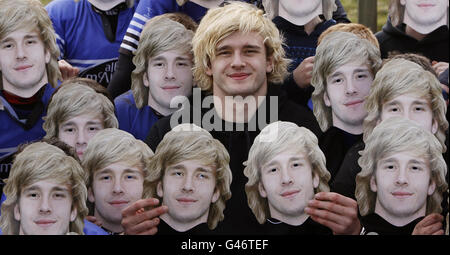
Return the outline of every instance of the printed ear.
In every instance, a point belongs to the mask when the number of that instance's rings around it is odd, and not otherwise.
[[[162,183],[160,180],[157,185],[157,194],[159,197],[163,197],[163,190]]]
[[[71,213],[70,220],[71,222],[75,221],[76,218],[78,213],[77,212],[77,208],[74,206]]]
[[[324,102],[327,107],[331,107],[331,103],[328,96],[327,92],[325,90],[323,97]]]
[[[206,66],[208,67],[205,67],[205,72],[208,76],[212,76],[213,72],[212,74],[212,70],[210,66]]]
[[[428,196],[430,196],[434,193],[436,188],[436,184],[434,180],[430,180],[429,186],[428,189]]]
[[[20,222],[21,218],[21,215],[18,203],[16,203],[16,205],[14,207],[14,218],[15,220]]]
[[[436,119],[433,119],[433,121],[431,131],[433,134],[436,134],[438,130],[438,124]]]
[[[220,190],[217,188],[216,187],[212,197],[211,202],[212,203],[214,203],[219,199],[220,195]]]
[[[376,181],[374,176],[372,176],[370,180],[370,185],[371,191],[376,192],[377,192],[377,186]]]
[[[313,187],[316,188],[319,186],[320,180],[319,176],[314,171],[313,173],[313,177],[312,181],[313,183]]]
[[[146,71],[143,76],[143,83],[145,87],[149,87],[150,85],[149,84],[148,75]]]
[[[263,185],[262,182],[259,182],[258,187],[259,193],[261,197],[266,198],[267,198],[267,194]]]
[[[50,51],[46,49],[45,50],[45,62],[47,65],[50,61],[51,57]]]
[[[89,186],[88,191],[88,198],[89,202],[94,203],[95,203],[95,197],[91,186],[90,188]]]
[[[273,58],[274,57],[271,56],[267,57],[266,64],[266,73],[271,73],[273,70]]]

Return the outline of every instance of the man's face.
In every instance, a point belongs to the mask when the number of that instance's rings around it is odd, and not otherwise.
[[[157,190],[158,196],[163,197],[163,204],[168,206],[169,210],[167,214],[172,222],[183,224],[188,223],[195,223],[199,224],[207,221],[210,205],[218,200],[220,191],[215,189],[216,182],[215,169],[209,166],[206,166],[199,161],[195,160],[189,160],[168,167],[164,174],[162,182],[158,183]]]
[[[449,0],[400,0],[401,4],[405,6],[405,20],[409,19],[415,23],[419,24],[422,26],[432,26],[436,23],[446,18],[449,4]]]
[[[164,115],[167,115],[174,111],[170,107],[171,100],[176,96],[190,96],[192,92],[193,79],[192,72],[192,55],[178,51],[167,51],[149,59],[146,76],[144,74],[143,81],[144,85],[149,88],[149,99],[148,104],[157,111]]]
[[[299,17],[307,16],[316,11],[320,8],[320,13],[322,13],[322,0],[279,0],[279,9],[281,8],[285,10],[292,15]]]
[[[30,97],[36,93],[41,87],[47,83],[46,65],[50,60],[50,53],[46,50],[37,30],[30,30],[23,28],[15,31],[9,34],[0,40],[0,70],[2,73],[3,88],[7,91],[23,97]]]
[[[215,56],[210,63],[211,67],[206,70],[207,75],[212,76],[213,80],[213,91],[214,95],[232,96],[237,96],[260,95],[262,91],[266,91],[267,87],[267,73],[271,72],[273,66],[272,59],[267,57],[263,39],[257,32],[252,32],[245,34],[239,32],[235,32],[218,43],[215,50]]]
[[[383,104],[380,118],[383,120],[396,116],[401,116],[415,122],[424,129],[429,131],[435,134],[437,131],[437,122],[433,120],[433,113],[431,107],[429,103],[426,99],[420,97],[414,94],[406,94],[397,97]]]
[[[22,189],[18,202],[14,209],[14,219],[20,222],[20,230],[19,234],[24,235],[62,235],[69,232],[69,224],[76,219],[77,211],[74,207],[72,210],[72,195],[70,187],[67,185],[58,184],[50,180],[39,181]]]
[[[104,128],[103,119],[100,114],[88,113],[74,117],[60,124],[58,129],[58,139],[75,148],[78,156],[82,160],[84,152],[86,150],[88,142],[96,133]]]
[[[390,222],[389,219],[404,218],[413,218],[424,216],[426,211],[426,200],[428,195],[432,195],[435,189],[435,184],[430,178],[430,170],[429,161],[425,158],[417,153],[414,154],[408,151],[403,151],[388,155],[377,162],[377,168],[375,172],[375,178],[371,177],[370,186],[372,191],[377,193],[375,212]]]
[[[122,210],[129,205],[142,198],[144,177],[142,169],[135,166],[131,166],[124,162],[117,162],[95,172],[93,178],[92,186],[89,190],[89,201],[95,204],[95,216],[101,220],[107,229],[111,225],[120,226],[122,218]]]
[[[365,98],[369,93],[371,85],[373,81],[373,76],[366,64],[360,63],[361,64],[348,63],[341,66],[329,75],[326,80],[327,86],[324,95],[324,101],[326,106],[331,107],[332,113],[333,126],[337,127],[349,133],[356,133],[353,130],[359,129],[361,134],[363,119],[367,116],[367,112],[364,107],[365,102]]]
[[[296,153],[292,150],[287,150],[273,158],[260,169],[261,177],[259,185],[259,192],[262,197],[267,198],[269,206],[271,217],[275,218],[282,221],[287,218],[298,217],[305,214],[304,210],[309,200],[313,198],[314,194],[314,188],[318,187],[319,181],[318,176],[312,173],[312,168],[308,159],[304,153]]]

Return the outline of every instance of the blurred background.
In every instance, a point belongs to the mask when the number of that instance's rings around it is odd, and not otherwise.
[[[376,23],[376,28],[374,32],[380,31],[384,23],[386,22],[388,9],[389,0],[341,0],[341,4],[342,3],[348,15],[348,17],[352,22],[357,23],[362,23],[368,25],[367,22]],[[369,19],[369,20],[373,19],[373,21],[367,21],[363,20],[360,22],[359,17],[359,2],[365,5],[361,11],[362,19]],[[40,0],[44,5],[53,0]],[[375,24],[372,29],[374,31]],[[376,8],[372,8],[375,6],[376,4]]]

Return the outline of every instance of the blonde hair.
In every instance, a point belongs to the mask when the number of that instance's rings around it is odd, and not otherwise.
[[[446,151],[445,138],[445,133],[448,128],[448,122],[445,117],[446,109],[446,104],[443,98],[440,83],[435,75],[425,70],[417,64],[404,59],[393,59],[384,63],[382,67],[376,75],[369,94],[366,99],[365,106],[368,112],[368,114],[363,123],[363,140],[365,141],[372,132],[376,125],[381,119],[383,104],[394,99],[399,96],[407,94],[413,94],[426,99],[429,103],[432,111],[433,119],[438,125],[438,129],[435,135],[442,145],[444,153]]]
[[[59,148],[44,142],[36,142],[25,147],[25,149],[16,156],[11,169],[10,175],[3,190],[5,194],[6,198],[1,207],[1,211],[0,226],[4,234],[11,235],[15,235],[19,234],[20,222],[15,220],[14,215],[14,208],[19,201],[23,189],[37,182],[50,179],[56,181],[60,184],[69,185],[71,189],[72,199],[72,211],[75,207],[77,211],[76,219],[69,224],[69,232],[75,232],[83,235],[84,219],[88,212],[88,208],[86,207],[87,191],[85,184],[86,176],[84,171],[78,162],[72,157],[67,155]]]
[[[258,33],[263,39],[267,58],[272,58],[273,64],[273,71],[267,74],[267,79],[269,83],[282,83],[287,75],[287,67],[291,60],[285,58],[285,53],[283,47],[283,40],[278,30],[272,21],[264,16],[264,12],[251,4],[240,2],[233,2],[223,7],[219,7],[210,9],[201,21],[192,41],[193,45],[194,59],[194,70],[193,68],[194,79],[202,90],[208,91],[212,92],[213,78],[206,74],[206,70],[210,68],[211,62],[216,56],[216,47],[218,43],[235,32],[249,33],[254,32]]]
[[[270,19],[274,19],[275,17],[279,15],[278,6],[279,8],[279,0],[262,0],[262,3],[267,14]],[[326,20],[329,20],[333,18],[333,13],[337,8],[336,3],[335,5],[335,0],[322,0],[322,11],[324,16]]]
[[[59,126],[64,122],[79,115],[90,113],[98,113],[103,119],[103,124],[104,128],[118,128],[118,121],[115,115],[113,103],[104,95],[95,91],[92,87],[84,83],[82,79],[77,78],[62,83],[60,87],[56,89],[49,102],[47,114],[44,118],[43,128],[46,133],[45,138],[58,137]]]
[[[325,36],[333,32],[337,31],[346,32],[350,32],[354,34],[363,39],[365,39],[369,41],[373,44],[379,49],[379,43],[373,32],[366,26],[362,24],[354,23],[338,23],[338,24],[331,26],[321,33],[318,39],[317,45],[320,45],[321,42]]]
[[[403,23],[404,18],[405,6],[401,4],[400,0],[390,0],[388,11],[388,14],[391,20],[391,22],[394,27],[399,25],[399,24]]]
[[[364,62],[374,76],[378,71],[382,63],[380,50],[373,44],[367,40],[363,39],[352,33],[348,32],[335,31],[330,33],[324,37],[320,45],[317,47],[312,75],[311,85],[315,88],[312,96],[313,108],[313,112],[323,132],[324,132],[332,126],[332,111],[331,107],[325,105],[324,99],[324,95],[327,91],[327,77],[332,74],[335,70],[341,66],[351,62],[365,61]]]
[[[98,171],[107,167],[112,164],[119,162],[124,162],[130,166],[137,167],[143,171],[144,179],[148,174],[148,166],[149,160],[153,155],[153,151],[143,142],[134,138],[132,135],[124,131],[114,128],[108,128],[97,132],[91,140],[90,140],[83,157],[82,165],[88,175],[88,180],[86,185],[90,187],[92,186],[94,174]]]
[[[263,224],[270,215],[269,207],[267,198],[261,198],[258,187],[261,177],[260,169],[277,155],[287,150],[294,150],[298,153],[304,153],[311,164],[312,172],[319,177],[319,186],[314,189],[314,193],[329,191],[328,181],[332,177],[326,168],[326,160],[324,155],[318,145],[318,139],[311,131],[303,127],[298,127],[295,123],[278,121],[267,125],[256,138],[249,152],[248,160],[243,164],[245,165],[244,174],[248,179],[245,188],[248,204],[259,223]],[[265,140],[268,134],[276,135],[272,141]]]
[[[40,1],[36,0],[0,0],[0,41],[9,34],[22,28],[37,29],[40,37],[44,45],[45,50],[49,52],[50,56],[50,62],[46,66],[48,81],[53,87],[57,87],[57,81],[62,77],[58,65],[58,60],[60,53],[59,49],[56,43],[56,35],[50,19],[45,9]],[[3,89],[2,78],[2,73],[0,69],[0,89]]]
[[[207,223],[210,230],[217,226],[218,222],[224,219],[223,213],[226,203],[231,197],[230,185],[232,180],[232,174],[229,165],[230,156],[224,146],[217,140],[213,138],[209,132],[193,124],[181,124],[166,134],[161,142],[158,146],[149,164],[150,174],[144,181],[144,198],[153,197],[157,197],[161,199],[157,194],[157,188],[158,182],[162,181],[164,175],[167,168],[178,163],[189,160],[199,160],[203,165],[214,167],[216,182],[215,189],[220,191],[220,196],[218,200],[210,205]]]
[[[383,121],[377,126],[366,140],[365,147],[358,162],[362,170],[356,177],[356,185],[355,194],[361,215],[364,216],[374,212],[377,194],[370,189],[370,180],[372,176],[375,177],[375,172],[377,168],[377,162],[381,159],[396,152],[410,151],[425,158],[429,161],[431,173],[431,180],[435,181],[436,187],[434,193],[427,198],[426,214],[435,213],[439,213],[442,211],[441,204],[443,197],[443,193],[447,190],[448,186],[445,178],[447,170],[447,166],[442,156],[443,150],[442,146],[434,135],[420,127],[415,123],[407,119],[400,117],[394,117]]]
[[[148,104],[149,88],[144,85],[143,80],[145,74],[146,76],[149,59],[168,51],[177,50],[187,54],[192,54],[192,45],[191,43],[194,32],[188,29],[182,24],[171,19],[168,15],[156,16],[148,21],[145,26],[140,37],[138,47],[133,58],[133,62],[136,67],[131,76],[132,78],[132,83],[131,87],[137,108],[141,108]]]

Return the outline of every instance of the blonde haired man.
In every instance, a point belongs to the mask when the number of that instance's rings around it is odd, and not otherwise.
[[[325,157],[318,146],[317,138],[312,132],[305,128],[299,127],[293,123],[277,121],[264,128],[256,138],[249,152],[249,158],[245,165],[244,173],[248,179],[245,189],[249,206],[259,222],[262,226],[261,232],[268,234],[332,234],[330,229],[314,222],[304,210],[316,193],[329,191],[328,182],[330,175],[325,166]],[[273,139],[268,141],[270,135],[273,135]]]
[[[50,138],[55,137],[76,149],[77,156],[82,160],[84,152],[89,141],[97,132],[105,128],[118,128],[118,122],[114,112],[114,107],[112,101],[106,96],[96,90],[92,83],[97,84],[96,82],[83,78],[75,78],[64,81],[61,85],[54,93],[49,103],[47,115],[44,119],[43,128],[46,132],[45,138]]]
[[[4,191],[7,199],[2,203],[0,224],[3,234],[19,235],[60,235],[72,232],[83,235],[84,218],[88,212],[86,205],[87,191],[85,184],[85,172],[76,160],[57,147],[44,142],[37,142],[27,146],[15,158],[10,176],[7,181]]]
[[[442,209],[441,205],[443,194],[447,189],[448,185],[445,179],[447,171],[447,166],[442,156],[443,148],[438,139],[431,133],[410,120],[399,117],[394,117],[381,122],[366,139],[366,145],[358,162],[362,169],[356,178],[356,196],[362,218],[362,223],[368,233],[373,232],[380,234],[412,234],[417,223],[424,217],[432,213],[441,213]],[[444,234],[442,229],[435,229],[436,234]]]
[[[88,179],[87,183],[88,191],[88,200],[95,205],[94,212],[90,212],[95,216],[95,221],[101,224],[102,228],[106,230],[111,234],[123,233],[123,229],[121,225],[122,215],[122,210],[136,201],[143,198],[144,184],[145,178],[149,175],[148,162],[153,153],[142,141],[136,139],[130,134],[124,131],[113,128],[108,128],[98,132],[90,141],[85,153],[82,163],[83,167],[88,174]]]
[[[22,143],[39,140],[46,134],[42,128],[42,118],[45,114],[48,101],[60,76],[57,61],[59,52],[52,24],[41,2],[37,0],[19,0],[15,1],[1,0],[0,5],[0,123],[0,179],[7,178],[11,167],[12,155],[17,151],[17,147]]]
[[[319,139],[319,144],[327,159],[327,168],[331,175],[331,183],[338,171],[345,155],[349,148],[355,143],[362,139],[363,121],[367,114],[365,107],[365,98],[369,93],[374,77],[381,65],[380,50],[372,43],[352,33],[336,31],[326,35],[317,49],[311,83],[314,88],[312,96],[313,110],[324,134]]]
[[[232,171],[240,174],[234,175],[233,183],[231,188],[233,195],[225,212],[225,221],[232,221],[223,225],[230,228],[228,233],[247,233],[253,231],[249,225],[257,224],[245,202],[243,167],[242,163],[247,159],[248,151],[254,139],[267,122],[281,120],[290,121],[307,128],[319,135],[320,129],[312,113],[306,109],[288,100],[281,90],[280,86],[287,74],[287,65],[289,61],[285,57],[279,32],[273,23],[265,17],[263,12],[252,5],[240,2],[234,2],[222,7],[210,9],[199,25],[193,40],[194,62],[194,79],[203,92],[200,96],[198,91],[194,90],[193,95],[193,104],[174,114],[169,118],[162,118],[152,128],[146,141],[154,150],[166,133],[179,123],[191,122],[211,132],[212,136],[220,141],[230,153],[230,164]]]
[[[162,204],[168,207],[168,211],[160,216],[161,222],[158,227],[158,234],[176,234],[180,232],[184,234],[210,234],[224,218],[225,203],[231,196],[230,187],[232,175],[229,165],[229,157],[228,153],[222,144],[211,136],[207,131],[193,124],[181,124],[165,135],[150,161],[149,166],[150,171],[144,183],[144,197],[148,198],[152,197],[162,200]],[[131,221],[132,214],[129,219],[123,221]]]
[[[153,124],[160,118],[172,114],[177,108],[172,100],[181,100],[191,95],[193,83],[192,68],[192,46],[191,41],[194,33],[183,26],[182,24],[171,19],[167,15],[163,15],[152,18],[148,21],[145,26],[140,37],[140,43],[133,59],[136,68],[132,74],[132,81],[131,90],[115,99],[115,104],[117,115],[119,122],[119,128],[133,134],[137,139],[144,140]]]

